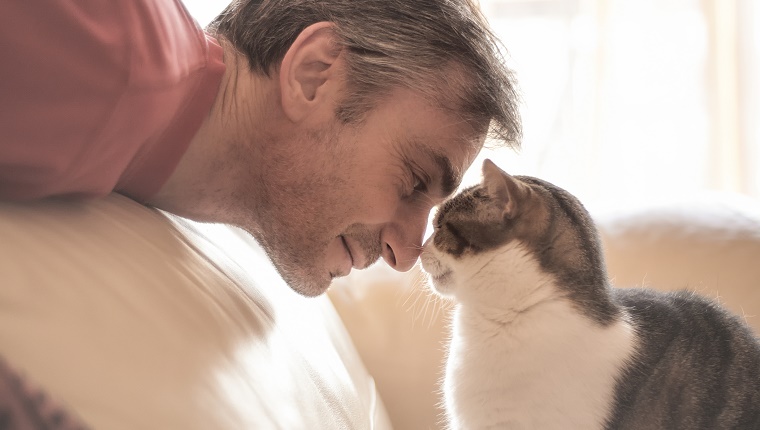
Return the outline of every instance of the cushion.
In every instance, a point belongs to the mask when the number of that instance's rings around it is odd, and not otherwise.
[[[383,404],[339,317],[326,296],[310,299],[297,295],[283,283],[255,241],[242,231],[223,225],[195,223],[149,209],[115,193],[103,199],[87,201],[46,201],[27,204],[0,203],[0,356],[81,417],[90,427],[108,429],[162,428],[167,429],[311,428],[384,429],[391,428]]]

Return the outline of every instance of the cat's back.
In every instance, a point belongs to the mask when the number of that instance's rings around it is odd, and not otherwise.
[[[615,289],[613,293],[615,301],[626,310],[637,333],[638,345],[634,360],[625,367],[617,384],[615,400],[607,427],[611,429],[753,429],[760,428],[760,345],[756,336],[740,318],[723,309],[714,301],[686,291],[664,293],[645,289]]]

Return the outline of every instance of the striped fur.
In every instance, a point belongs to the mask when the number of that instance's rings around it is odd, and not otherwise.
[[[456,303],[443,388],[447,422],[450,429],[739,429],[760,428],[760,347],[754,334],[741,320],[711,301],[689,292],[665,293],[642,289],[614,289],[609,282],[598,235],[591,217],[576,198],[556,186],[532,177],[511,177],[487,160],[483,168],[483,183],[467,189],[443,204],[434,220],[435,232],[423,247],[422,264],[438,294],[452,298]]]

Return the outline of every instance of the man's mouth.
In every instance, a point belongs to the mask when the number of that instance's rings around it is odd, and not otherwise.
[[[351,263],[350,266],[355,268],[354,263],[354,258],[350,248],[346,240],[345,236],[341,235],[340,237],[343,244],[346,250]]]
[[[361,232],[357,234],[343,234],[339,236],[350,260],[350,267],[360,270],[365,269],[381,257],[380,250],[380,240],[377,234]]]

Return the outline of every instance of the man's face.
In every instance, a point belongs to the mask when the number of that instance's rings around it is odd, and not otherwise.
[[[271,172],[267,177],[264,197],[256,211],[258,230],[254,233],[285,280],[295,291],[308,296],[316,296],[327,290],[333,278],[348,275],[352,268],[363,269],[383,257],[389,265],[400,271],[406,271],[414,265],[420,252],[430,210],[456,189],[464,172],[474,159],[482,146],[486,129],[476,130],[450,113],[437,108],[412,91],[399,89],[369,113],[365,120],[357,126],[343,126],[334,121],[319,129],[301,133],[299,149],[273,158]]]

